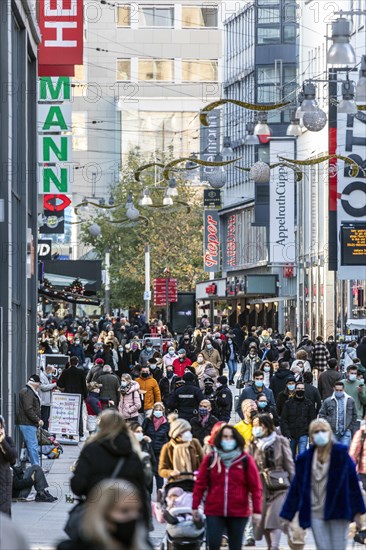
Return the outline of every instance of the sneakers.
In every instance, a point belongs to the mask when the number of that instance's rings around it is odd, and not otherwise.
[[[86,436],[82,435],[84,436],[80,436],[79,439],[79,441],[82,442],[86,441]]]
[[[45,491],[41,492],[43,493],[37,493],[35,498],[35,502],[40,502],[49,503],[53,502],[58,499],[57,498],[52,496],[51,494]]]
[[[245,544],[245,547],[255,547],[256,543],[254,539],[250,538],[248,538]]]
[[[58,499],[58,498],[53,496],[53,495],[50,494],[48,490],[45,490],[44,492],[45,494],[53,499],[53,501],[57,501]]]

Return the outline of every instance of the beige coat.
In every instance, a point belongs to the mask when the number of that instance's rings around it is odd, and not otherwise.
[[[173,459],[174,447],[170,441],[162,447],[160,454],[158,470],[158,475],[164,478],[168,478],[172,474],[173,468]],[[189,450],[191,459],[192,467],[193,472],[199,469],[201,463],[204,457],[202,447],[197,439],[193,438],[190,444]]]
[[[206,348],[201,352],[205,361],[210,363],[215,367],[218,377],[220,374],[219,372],[222,362],[220,354],[218,350],[214,348],[211,350],[207,350]]]
[[[263,488],[262,519],[260,523],[254,530],[256,540],[260,540],[264,534],[264,529],[281,529],[281,524],[279,515],[286,497],[286,491],[281,491],[269,492],[263,482]],[[294,477],[295,469],[289,442],[285,437],[277,434],[273,447],[274,453],[274,461],[275,465],[272,470],[285,471],[289,474],[290,481]],[[256,462],[260,475],[266,466],[265,455],[267,450],[261,451],[253,444],[252,454]]]

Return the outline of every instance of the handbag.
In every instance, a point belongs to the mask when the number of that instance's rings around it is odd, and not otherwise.
[[[82,519],[85,513],[85,505],[88,499],[85,499],[80,501],[70,510],[68,519],[64,528],[65,533],[71,538],[69,539],[75,540],[79,537],[80,531],[80,527]],[[125,461],[125,457],[119,459],[110,479],[116,479],[122,468]]]
[[[262,475],[264,483],[268,491],[284,491],[288,489],[290,485],[289,476],[288,472],[281,470],[273,470],[269,468],[263,469]]]
[[[239,389],[243,389],[245,385],[244,380],[242,378],[238,378],[236,382],[236,388]]]

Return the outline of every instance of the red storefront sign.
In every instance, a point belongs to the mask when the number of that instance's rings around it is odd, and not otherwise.
[[[42,36],[42,40],[38,50],[39,72],[39,76],[69,76],[71,71],[73,76],[73,66],[83,64],[83,0],[39,0],[39,24]]]
[[[67,208],[71,203],[70,198],[65,195],[61,194],[58,195],[54,194],[44,194],[43,197],[43,202],[44,208],[50,211],[61,211]]]
[[[218,212],[215,210],[204,210],[204,270],[207,272],[218,272],[220,269],[220,222]]]
[[[154,306],[166,306],[167,284],[167,278],[155,278],[154,281]],[[178,294],[177,279],[173,278],[168,278],[168,301],[169,303],[178,301]]]

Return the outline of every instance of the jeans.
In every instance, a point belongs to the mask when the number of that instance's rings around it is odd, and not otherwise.
[[[37,427],[29,425],[20,425],[19,427],[23,436],[28,452],[29,457],[31,465],[39,465],[39,456],[37,434]]]
[[[295,460],[296,456],[304,452],[306,449],[308,442],[308,437],[307,435],[303,435],[296,439],[292,437],[290,441],[290,446],[293,456]]]
[[[311,522],[311,526],[317,550],[345,550],[347,546],[348,531],[349,525],[349,521],[340,519],[336,520],[330,520],[326,521],[318,518],[313,518]]]
[[[341,436],[336,434],[335,436],[338,442],[348,448],[350,447],[351,439],[351,432],[350,430],[346,430],[346,432],[344,432],[343,436]]]
[[[235,360],[231,359],[229,359],[227,363],[228,364],[229,376],[229,383],[231,380],[232,382],[237,371],[237,363]]]
[[[31,478],[34,472],[34,481],[33,485],[37,493],[43,492],[48,486],[48,484],[44,473],[41,467],[37,465],[34,465],[25,469],[23,479],[26,480]],[[18,498],[27,498],[31,491],[32,487],[28,487],[20,490]]]
[[[44,424],[43,427],[46,430],[48,430],[49,424],[50,410],[50,406],[42,405],[41,408],[41,418]]]
[[[222,536],[225,531],[229,539],[228,540],[229,550],[241,550],[242,546],[242,540],[244,531],[248,518],[242,517],[207,516],[206,519],[208,546],[209,550],[220,550]]]

